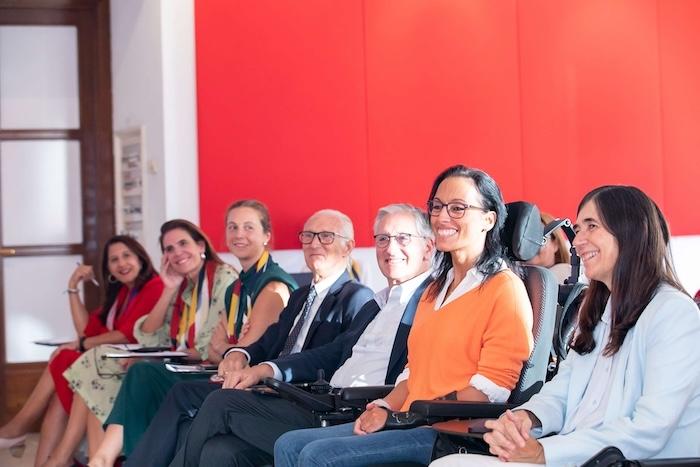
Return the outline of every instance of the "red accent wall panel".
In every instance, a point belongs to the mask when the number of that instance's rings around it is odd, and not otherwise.
[[[649,193],[668,214],[674,234],[700,234],[700,218],[685,207],[688,199],[699,199],[697,155],[700,151],[700,48],[700,5],[694,0],[525,0],[439,0],[365,1],[287,0],[198,0],[196,4],[197,63],[202,225],[223,249],[222,213],[230,200],[256,196],[270,206],[277,235],[276,248],[297,248],[295,234],[311,211],[332,206],[347,212],[355,222],[359,246],[370,246],[371,222],[378,206],[401,200],[423,206],[434,175],[450,164],[461,163],[486,169],[499,181],[507,200],[528,199],[554,214],[573,216],[580,197],[598,184],[635,184]]]
[[[196,27],[201,225],[219,248],[223,249],[223,214],[227,205],[235,199],[254,197],[268,204],[272,217],[276,248],[297,248],[296,234],[311,213],[321,208],[332,207],[344,211],[354,220],[356,231],[364,234],[363,241],[368,242],[370,216],[368,210],[365,107],[362,20],[362,3],[354,1],[305,0],[302,7],[297,0],[260,0],[256,1],[209,0],[195,2]]]
[[[370,204],[375,208],[392,202],[407,201],[424,207],[434,177],[447,166],[459,163],[484,169],[496,178],[510,199],[522,197],[518,72],[514,1],[480,2],[456,0],[404,0],[400,2],[366,1],[367,82],[369,181]]]
[[[575,216],[577,204],[586,191],[603,184],[635,184],[663,204],[663,183],[661,141],[656,0],[624,0],[612,2],[599,0],[557,2],[538,0],[520,3],[518,8],[521,74],[524,178],[526,198],[538,203],[542,209],[557,215]]]
[[[660,67],[662,108],[662,132],[664,156],[664,190],[665,196],[664,211],[671,223],[673,234],[700,234],[700,217],[697,213],[697,203],[700,198],[700,2],[693,0],[659,0]]]

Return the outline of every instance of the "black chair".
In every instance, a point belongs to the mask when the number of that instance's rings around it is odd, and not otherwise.
[[[532,354],[524,366],[519,380],[509,402],[511,407],[524,402],[540,389],[545,380],[552,345],[558,293],[556,280],[550,271],[537,266],[526,266],[522,265],[515,268],[523,279],[533,308],[533,333],[535,344]],[[316,389],[322,389],[312,398],[296,390],[294,386],[269,379],[264,383],[276,389],[281,395],[307,408],[316,415],[320,427],[353,420],[361,413],[367,402],[386,396],[394,386],[379,386],[344,388],[322,388],[322,382],[317,382]],[[537,254],[543,240],[543,227],[541,223],[539,209],[534,204],[523,202],[507,203],[507,217],[502,236],[507,256],[514,262],[527,261]],[[331,405],[335,410],[327,410]]]

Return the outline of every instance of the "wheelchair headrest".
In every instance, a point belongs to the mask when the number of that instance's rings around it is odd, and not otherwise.
[[[538,254],[539,250],[543,243],[544,234],[543,236],[544,229],[540,217],[540,212],[537,206],[531,203],[521,201],[506,203],[507,216],[502,233],[502,237],[503,243],[506,248],[506,254],[511,260],[520,261],[528,261]]]

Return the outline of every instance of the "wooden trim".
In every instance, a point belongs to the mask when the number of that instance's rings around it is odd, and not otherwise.
[[[5,392],[3,402],[4,408],[0,412],[0,424],[6,423],[12,414],[16,413],[26,401],[31,393],[31,389],[35,387],[42,373],[46,367],[46,362],[33,362],[31,363],[24,363],[6,364],[4,374],[6,383],[2,385]],[[34,431],[39,428],[40,423],[35,423]]]
[[[38,129],[16,130],[7,129],[3,130],[0,130],[0,140],[81,140],[82,131],[78,129]]]
[[[0,25],[75,25],[77,22],[77,10],[43,9],[22,8],[18,9],[10,6],[3,5],[2,3],[10,3],[6,1],[0,0]]]
[[[80,95],[80,124],[84,134],[81,143],[81,151],[92,156],[83,158],[81,177],[83,200],[83,238],[93,240],[85,243],[84,260],[89,264],[100,265],[100,248],[114,233],[114,197],[112,116],[111,93],[111,64],[109,2],[105,0],[96,0],[94,9],[81,15],[78,30],[78,44]],[[99,304],[99,290],[91,289],[85,296],[87,306],[93,308]]]
[[[21,257],[47,255],[66,255],[83,254],[84,248],[82,244],[73,244],[65,245],[55,244],[57,245],[18,246],[10,245],[12,246],[7,246],[17,251],[12,257]]]
[[[39,9],[90,9],[94,7],[98,0],[0,0],[0,7],[5,8],[24,9],[28,10]]]
[[[25,130],[0,130],[0,139],[7,140],[46,139],[65,139],[81,141],[81,182],[83,205],[83,245],[67,245],[11,246],[17,250],[17,256],[27,256],[49,254],[83,254],[85,262],[99,267],[101,247],[114,233],[114,203],[111,83],[111,63],[109,0],[0,0],[0,25],[72,25],[78,28],[78,71],[80,102],[80,129],[59,130],[53,129]],[[13,383],[0,385],[0,419],[11,416],[21,401],[8,400],[15,397],[15,379],[19,374],[24,376],[22,387],[17,390],[21,397],[28,395],[46,364],[6,364],[4,310],[0,306],[0,380]],[[90,310],[99,304],[99,290],[89,286],[85,291],[85,304]],[[0,261],[0,285],[2,282],[2,265]],[[4,298],[0,286],[0,301]]]

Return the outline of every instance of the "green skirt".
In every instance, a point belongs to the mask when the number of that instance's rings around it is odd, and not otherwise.
[[[146,430],[172,386],[179,381],[205,379],[210,375],[202,374],[175,373],[166,369],[164,364],[160,361],[142,361],[131,366],[125,376],[111,412],[105,421],[105,425],[118,424],[123,426],[124,434],[123,453],[128,457],[136,446],[141,437]]]

